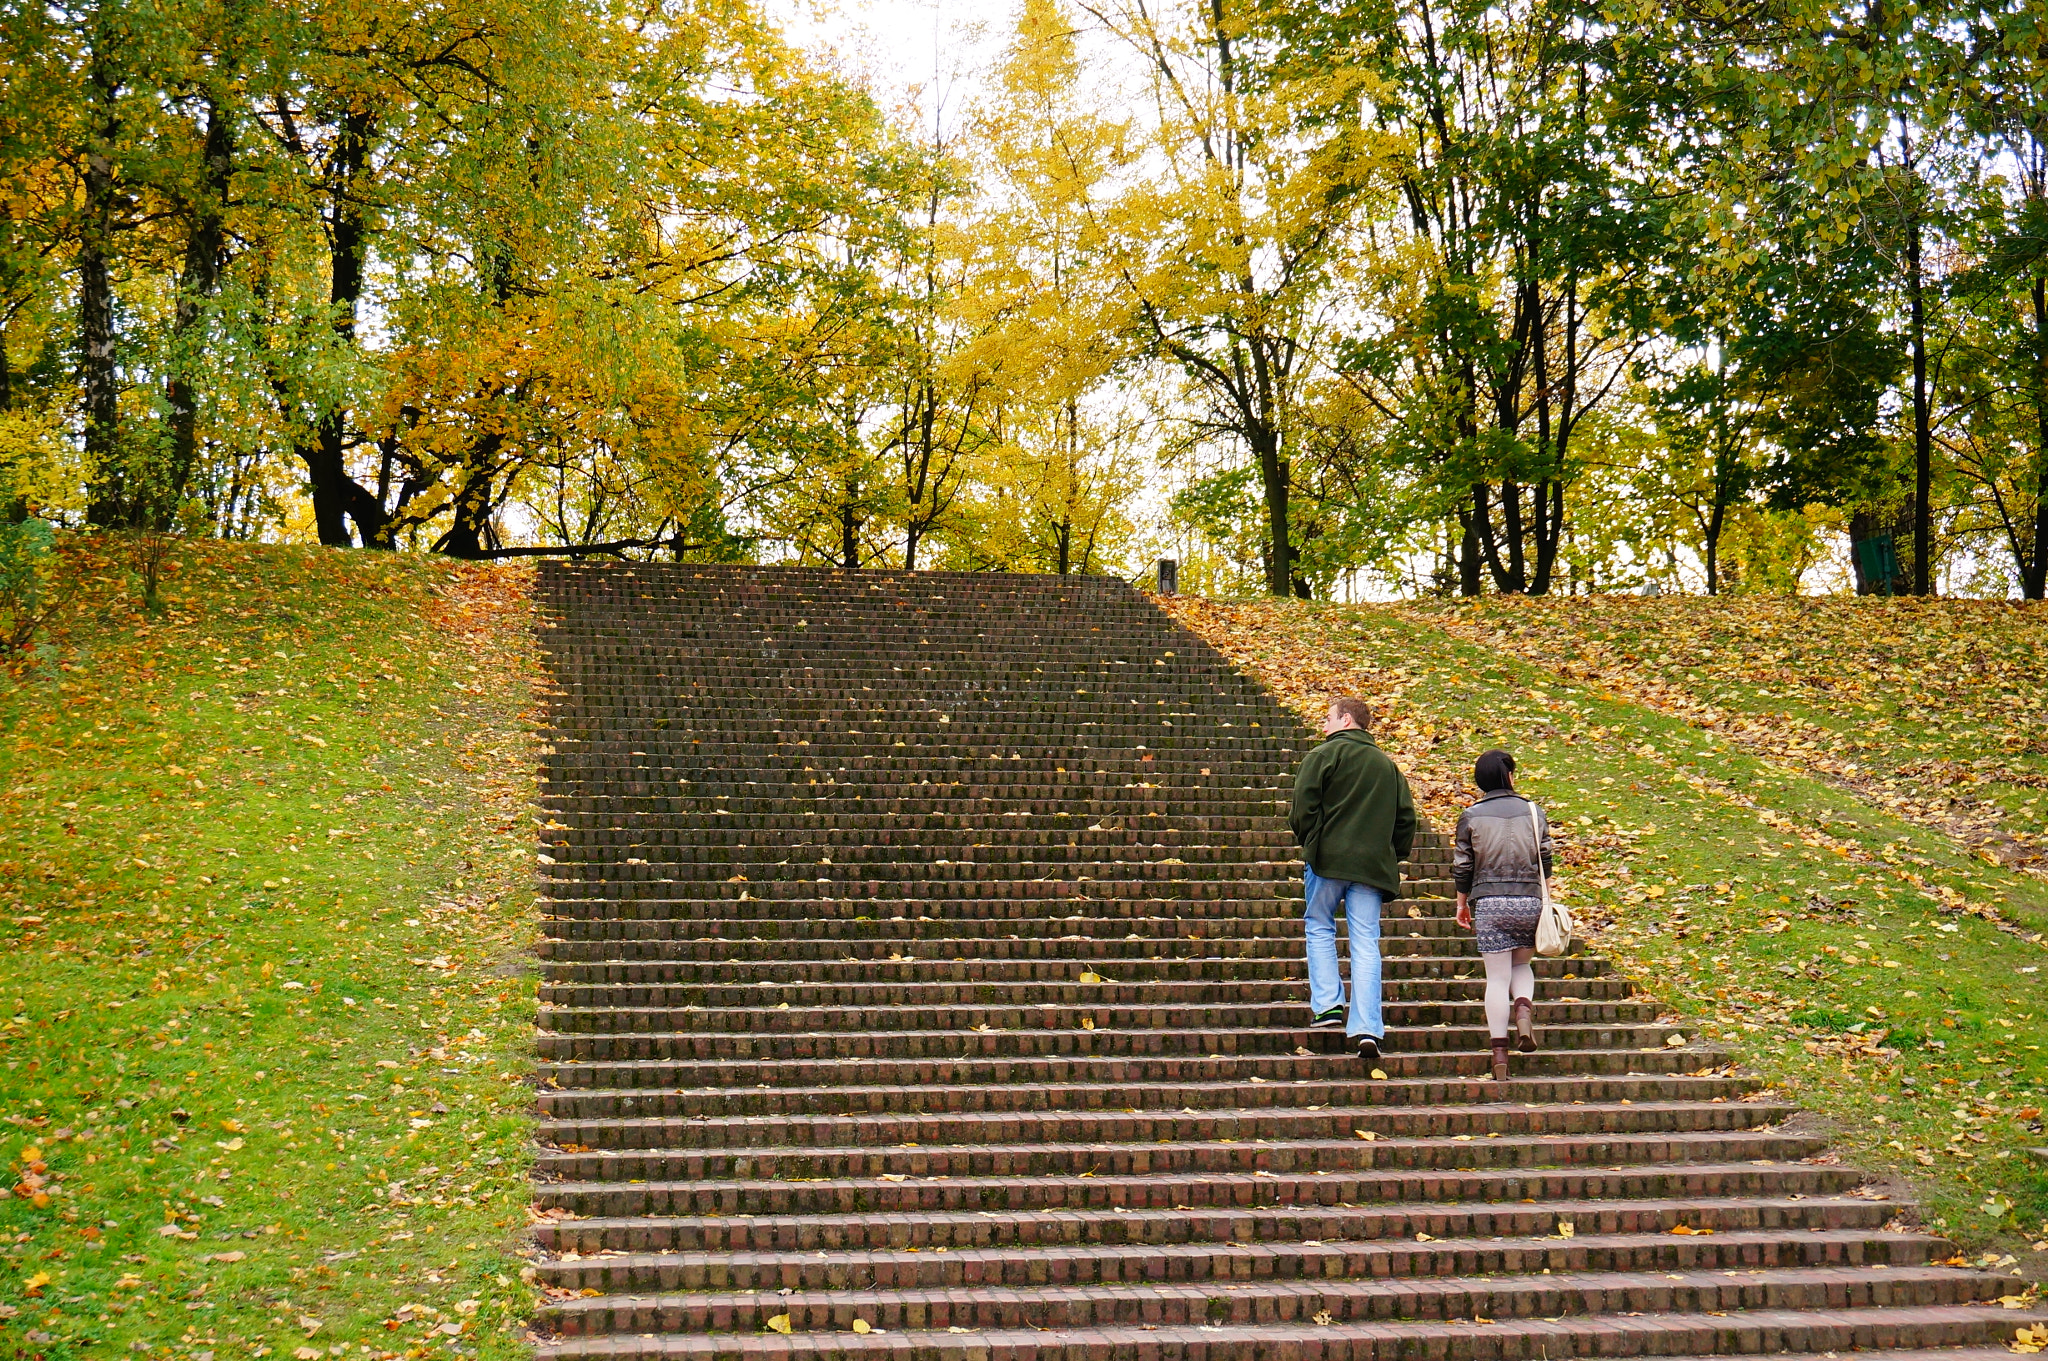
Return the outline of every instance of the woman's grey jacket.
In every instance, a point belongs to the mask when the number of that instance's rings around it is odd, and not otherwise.
[[[1553,846],[1547,819],[1540,809],[1509,788],[1490,792],[1462,811],[1455,832],[1453,875],[1456,891],[1475,897],[1538,897],[1542,891],[1540,875],[1550,874],[1553,863]],[[1541,826],[1539,868],[1537,832],[1530,822],[1532,807]]]

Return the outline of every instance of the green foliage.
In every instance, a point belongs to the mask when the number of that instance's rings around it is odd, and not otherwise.
[[[569,543],[624,553],[1126,572],[1151,540],[1283,593],[1327,594],[1368,577],[1401,590],[1544,594],[1632,586],[1790,590],[1842,555],[1842,526],[1883,516],[1959,589],[2048,595],[2048,108],[2039,26],[2023,4],[1852,7],[1802,0],[1716,16],[1586,0],[1015,4],[1003,54],[966,101],[899,93],[792,47],[757,0],[684,0],[661,9],[534,0],[400,12],[374,0],[263,7],[240,0],[180,0],[142,9],[18,7],[0,13],[0,416],[49,411],[70,466],[42,503],[55,523],[164,531],[197,505],[202,533],[490,555]],[[1205,486],[1232,468],[1255,479],[1251,498]],[[1146,496],[1148,459],[1186,496]]]

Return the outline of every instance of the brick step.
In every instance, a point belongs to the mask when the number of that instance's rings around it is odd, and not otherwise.
[[[1660,1200],[1843,1194],[1863,1181],[1854,1169],[1797,1162],[1662,1163],[1584,1168],[1421,1168],[1379,1173],[1300,1173],[1259,1176],[1042,1176],[887,1180],[868,1178],[709,1181],[678,1179],[693,1155],[684,1150],[543,1154],[539,1169],[544,1176],[566,1171],[591,1175],[588,1181],[541,1181],[536,1187],[536,1204],[586,1217],[728,1215],[791,1215],[952,1212],[996,1215],[1002,1212],[1231,1209],[1286,1207],[1334,1208],[1413,1201],[1453,1204],[1571,1199]]]
[[[1647,1134],[1546,1134],[1525,1138],[1383,1138],[1379,1140],[1186,1140],[1169,1144],[991,1144],[897,1148],[855,1145],[836,1148],[671,1148],[658,1153],[672,1180],[626,1185],[559,1183],[544,1188],[550,1201],[581,1214],[656,1214],[649,1206],[689,1197],[699,1181],[968,1180],[979,1184],[1024,1177],[1136,1177],[1140,1179],[1206,1179],[1220,1188],[1236,1179],[1250,1192],[1269,1179],[1367,1183],[1453,1169],[1529,1169],[1599,1165],[1610,1171],[1659,1162],[1725,1162],[1734,1158],[1780,1162],[1816,1155],[1826,1142],[1775,1130],[1702,1130],[1679,1135],[1661,1130]],[[1226,1203],[1252,1203],[1237,1195]]]
[[[640,897],[593,896],[573,885],[560,886],[568,896],[553,897],[547,907],[559,919],[581,919],[601,911],[667,912],[667,920],[704,925],[697,935],[778,922],[830,924],[843,921],[952,920],[961,936],[1038,934],[1054,937],[1114,934],[1122,939],[1136,934],[1200,938],[1205,934],[1284,936],[1300,946],[1300,907],[1291,896],[1172,899],[1138,896],[1099,899],[1081,896],[1071,882],[1047,880],[1038,886],[1053,891],[1034,897],[1002,897],[991,891],[975,911],[972,899],[951,896],[941,899],[753,896],[750,885],[736,885],[732,897],[678,897],[671,887],[639,885]],[[1091,909],[1086,915],[1067,911],[1077,906]]]
[[[1250,739],[1214,724],[1206,697],[1197,700],[1197,712],[1172,702],[1132,705],[1132,721],[1119,725],[1092,723],[1078,733],[1070,715],[1083,708],[1053,694],[1019,698],[1030,716],[1022,721],[970,709],[957,721],[936,725],[931,715],[885,710],[843,713],[797,731],[729,721],[730,699],[694,706],[670,706],[659,715],[586,716],[579,725],[550,733],[551,767],[576,768],[622,761],[656,764],[669,762],[734,771],[751,780],[756,769],[812,765],[892,766],[935,779],[947,773],[1001,769],[1004,776],[1029,769],[1040,783],[1072,783],[1144,769],[1208,775],[1217,783],[1246,772],[1275,774],[1299,753],[1291,742]],[[1063,782],[1043,778],[1051,773],[1070,777]]]
[[[1343,1320],[1600,1313],[1627,1305],[1686,1311],[1763,1307],[1877,1307],[1905,1302],[1948,1305],[1992,1300],[2011,1288],[1986,1274],[1928,1265],[1945,1240],[1915,1234],[1823,1229],[1796,1233],[1745,1231],[1680,1236],[1667,1233],[1430,1242],[1213,1243],[910,1251],[846,1249],[825,1255],[770,1252],[611,1254],[551,1261],[536,1269],[547,1288],[617,1294],[759,1292],[803,1330],[830,1326],[831,1311],[848,1292],[868,1295],[879,1311],[872,1324],[900,1329],[937,1303],[951,1325],[1081,1327],[1134,1322],[1199,1323],[1209,1318],[1209,1301],[1199,1289],[1178,1294],[1180,1305],[1116,1288],[1148,1285],[1235,1286],[1255,1292],[1295,1283],[1315,1285],[1321,1309]],[[643,1314],[614,1300],[561,1304],[553,1316],[563,1332],[633,1330]],[[711,1309],[733,1302],[712,1294],[682,1301],[685,1327],[713,1327]],[[935,1301],[928,1292],[973,1292],[976,1302]],[[1283,1320],[1295,1300],[1264,1302]]]
[[[1304,1031],[1308,1021],[1305,995],[1293,999],[1253,1004],[1161,1003],[1151,1006],[1105,1002],[1037,1005],[961,1004],[786,1007],[756,999],[753,1006],[694,1007],[554,1007],[541,1011],[540,1027],[562,1034],[640,1035],[688,1032],[746,1034],[919,1030],[1043,1030],[1274,1029]],[[1389,1036],[1389,1061],[1415,1057],[1421,1045],[1431,1054],[1455,1047],[1454,1038],[1434,1026]],[[1623,1053],[1666,1049],[1671,1031],[1662,1026],[1615,1027],[1595,1032],[1610,1036]],[[1593,1044],[1567,1045],[1567,1027],[1551,1027],[1548,1047],[1523,1058],[1536,1059],[1574,1049],[1595,1049]],[[1483,1053],[1488,1045],[1482,1030],[1459,1030],[1464,1046]]]
[[[1132,845],[1118,842],[1111,833],[1086,838],[1101,845],[1084,845],[1068,832],[1065,841],[1019,841],[1005,845],[969,841],[964,834],[957,846],[925,841],[916,845],[872,845],[865,847],[819,843],[712,849],[703,845],[681,845],[654,830],[636,829],[618,832],[612,844],[587,840],[542,842],[559,866],[615,866],[633,860],[723,876],[737,870],[789,870],[792,878],[810,870],[856,870],[913,876],[936,866],[1058,866],[1070,876],[1129,866],[1221,864],[1243,868],[1243,849],[1234,845]],[[1288,864],[1288,855],[1278,855],[1278,864]]]
[[[1345,1207],[1284,1205],[1252,1208],[1066,1210],[1051,1216],[1034,1212],[945,1212],[796,1216],[776,1215],[547,1219],[534,1227],[540,1246],[554,1252],[777,1252],[879,1249],[1049,1248],[1103,1245],[1250,1243],[1351,1243],[1430,1236],[1439,1240],[1534,1236],[1556,1243],[1559,1224],[1572,1224],[1576,1236],[1668,1234],[1679,1225],[1721,1234],[1739,1231],[1879,1230],[1899,1210],[1896,1204],[1842,1196],[1667,1200],[1558,1200],[1539,1205],[1396,1203]]]
[[[1343,1127],[1347,1110],[1525,1104],[1582,1107],[1660,1101],[1738,1103],[1745,1109],[1761,1108],[1757,1123],[1770,1118],[1777,1104],[1762,1098],[1754,1081],[1722,1072],[1577,1078],[1511,1077],[1504,1084],[1487,1077],[1377,1084],[1371,1105],[1273,1103],[1240,1111],[1224,1103],[1234,1089],[1205,1089],[1209,1104],[1139,1109],[1122,1105],[1016,1111],[775,1111],[766,1115],[689,1115],[685,1117],[619,1117],[542,1122],[538,1138],[565,1148],[715,1148],[857,1144],[940,1144],[989,1140],[1158,1140],[1167,1133],[1182,1138],[1268,1138],[1268,1127],[1275,1134],[1332,1134],[1335,1139],[1375,1127],[1363,1118]],[[1313,1123],[1329,1110],[1329,1127]]]
[[[1230,676],[1212,667],[1159,656],[1136,657],[1145,640],[1119,658],[1107,658],[1069,637],[1040,630],[999,630],[982,637],[959,633],[928,636],[879,622],[871,626],[868,650],[850,650],[744,627],[717,638],[608,649],[601,643],[585,643],[582,662],[557,669],[558,685],[567,697],[645,697],[657,702],[717,693],[729,685],[757,695],[797,681],[809,696],[807,671],[830,681],[851,678],[868,686],[867,694],[882,693],[964,676],[1008,683],[1008,691],[1049,686],[1117,688],[1151,686],[1190,691],[1207,684],[1227,693]],[[1290,717],[1249,701],[1239,691],[1237,708],[1263,722],[1270,713],[1276,728]],[[904,649],[906,665],[876,666],[872,653],[894,647]],[[1033,648],[1028,670],[1018,666],[1006,644]],[[933,709],[949,713],[962,696],[932,700]],[[984,703],[1007,699],[1004,689],[992,684]],[[804,717],[790,716],[789,725],[800,726]]]
[[[1315,1325],[1312,1318],[1299,1323],[1105,1327],[1080,1331],[963,1329],[960,1333],[913,1330],[851,1332],[858,1307],[850,1300],[834,1317],[834,1331],[737,1337],[726,1333],[611,1333],[565,1339],[537,1347],[538,1361],[590,1357],[618,1361],[733,1361],[737,1358],[872,1361],[1280,1361],[1556,1361],[1569,1357],[1673,1357],[1675,1347],[1697,1358],[1781,1354],[1822,1355],[1859,1350],[1858,1361],[1999,1361],[2016,1326],[2039,1323],[2039,1311],[2013,1313],[1968,1306],[1809,1310],[1763,1309],[1692,1314],[1643,1311],[1585,1316],[1460,1323],[1451,1337],[1441,1322]]]
[[[542,1005],[574,1010],[659,1011],[683,1007],[718,1008],[789,1004],[792,1008],[858,1008],[889,1004],[911,1007],[958,1005],[1107,1008],[1290,1004],[1307,1002],[1305,966],[1292,978],[1218,979],[1120,979],[1096,973],[1098,981],[1078,982],[1075,976],[1047,980],[953,979],[916,977],[948,971],[946,961],[930,961],[901,970],[914,977],[866,982],[762,980],[754,983],[553,984],[542,987]],[[1653,1042],[1638,1036],[1614,1040],[1626,1046]],[[1412,951],[1421,943],[1409,941],[1405,947]]]
[[[1091,866],[1102,873],[1076,882],[1064,866],[1024,878],[1010,871],[991,874],[988,866],[936,866],[923,878],[888,880],[835,867],[819,867],[833,872],[757,882],[689,881],[673,878],[660,866],[613,865],[598,879],[586,879],[571,868],[541,864],[539,876],[544,889],[561,895],[554,904],[557,913],[587,904],[628,902],[640,905],[675,903],[677,916],[689,916],[693,904],[755,902],[748,914],[772,915],[774,902],[840,903],[843,910],[873,912],[876,908],[849,909],[848,904],[951,903],[958,909],[992,899],[1036,902],[1091,903],[1100,917],[1167,904],[1183,916],[1204,916],[1204,905],[1225,904],[1208,910],[1227,915],[1250,895],[1263,895],[1276,904],[1296,901],[1295,887],[1281,867],[1245,866],[1246,874],[1196,879],[1177,866]]]
[[[827,781],[794,785],[782,782],[738,790],[722,801],[732,816],[815,813],[835,818],[849,814],[884,814],[900,818],[946,817],[1005,812],[1049,816],[1058,812],[1085,813],[1093,820],[1104,818],[1223,816],[1259,819],[1252,826],[1284,825],[1286,798],[1278,788],[1213,790],[1198,786],[1142,785],[1102,786],[1078,793],[1071,787],[1052,783],[1020,786],[993,778],[984,782],[878,786],[873,794]],[[681,774],[616,772],[605,780],[565,779],[549,774],[542,782],[541,801],[584,800],[584,806],[659,796],[668,801],[668,811],[697,812],[699,798],[679,788]]]
[[[1216,695],[1166,678],[1107,684],[1092,678],[1033,678],[1029,683],[954,668],[949,677],[919,676],[919,685],[861,691],[862,676],[815,667],[807,674],[771,676],[766,688],[785,691],[813,717],[790,725],[741,717],[758,706],[746,672],[672,682],[689,688],[652,704],[636,701],[630,689],[616,682],[583,686],[546,732],[558,755],[576,757],[597,749],[620,754],[691,753],[697,743],[718,749],[853,760],[890,757],[923,748],[980,761],[1065,751],[1079,756],[1210,751],[1220,758],[1285,763],[1315,745]],[[960,698],[922,708],[926,693],[951,688],[1004,692],[997,696]]]
[[[994,1178],[1080,1176],[1251,1178],[1385,1174],[1427,1169],[1521,1167],[1756,1159],[1791,1160],[1813,1155],[1825,1142],[1795,1132],[1712,1130],[1535,1135],[1525,1139],[1460,1137],[1361,1140],[1356,1138],[1245,1141],[1221,1140],[1138,1143],[989,1144],[908,1148],[862,1146],[672,1150],[667,1161],[680,1168],[683,1184],[714,1179]],[[552,1187],[557,1195],[661,1194],[677,1184],[667,1182],[632,1188]]]
[[[562,1000],[578,986],[606,985],[640,992],[653,987],[936,982],[981,982],[1014,983],[1074,981],[1084,972],[1121,983],[1227,981],[1300,981],[1306,974],[1298,943],[1291,958],[1277,950],[1267,956],[1155,958],[1136,956],[1082,960],[1073,957],[1008,959],[944,955],[939,951],[881,953],[870,947],[865,956],[728,958],[650,963],[549,965],[548,980],[555,992],[543,991],[542,1000]],[[1382,936],[1382,949],[1402,942],[1401,936]],[[1074,942],[1061,942],[1063,949],[1072,949]]]
[[[1029,1111],[1051,1109],[1205,1109],[1234,1102],[1245,1109],[1300,1104],[1305,1096],[1321,1096],[1326,1104],[1366,1104],[1382,1081],[1366,1077],[1362,1066],[1334,1063],[1329,1077],[1291,1082],[1150,1083],[1091,1086],[1075,1084],[1056,1091],[1005,1084],[981,1086],[848,1086],[814,1089],[761,1085],[751,1088],[708,1088],[698,1092],[642,1091],[587,1095],[571,1092],[542,1093],[541,1108],[553,1118],[602,1118],[799,1113],[828,1114],[892,1111]],[[1692,1072],[1725,1064],[1731,1056],[1724,1050],[1657,1051],[1561,1051],[1515,1056],[1510,1073],[1524,1077],[1568,1078]],[[1394,1079],[1479,1077],[1489,1070],[1485,1051],[1385,1057],[1379,1067]]]
[[[1006,837],[1037,836],[1067,837],[1099,819],[1066,805],[1053,813],[1026,817],[1013,812],[981,809],[914,820],[883,813],[847,813],[828,825],[800,814],[788,817],[773,845],[795,842],[815,843],[823,839],[845,844],[924,844],[926,839],[999,840]],[[640,807],[646,800],[631,801],[639,817],[632,826],[621,826],[619,809],[563,808],[542,828],[559,834],[637,836],[639,828],[661,829],[664,835],[691,838],[691,842],[721,849],[737,846],[726,827],[709,820],[707,807],[732,801],[679,793],[662,800],[672,806],[658,811]],[[1172,819],[1148,813],[1106,829],[1134,843],[1168,842],[1174,836],[1201,836],[1218,844],[1273,845],[1295,857],[1295,844],[1278,814],[1234,815],[1218,811],[1188,813]],[[1411,857],[1432,865],[1449,863],[1449,848],[1417,845]]]
[[[849,1144],[895,1148],[943,1148],[949,1144],[1040,1142],[1047,1144],[1166,1144],[1170,1142],[1254,1142],[1266,1147],[1276,1140],[1414,1140],[1418,1138],[1545,1138],[1602,1134],[1685,1134],[1689,1132],[1758,1132],[1795,1112],[1781,1101],[1752,1101],[1750,1093],[1635,1103],[1627,1097],[1603,1099],[1565,1105],[1510,1105],[1501,1101],[1455,1105],[1399,1105],[1392,1107],[1288,1107],[1241,1118],[1230,1111],[1048,1111],[1018,1115],[897,1115],[878,1125],[836,1117],[785,1117],[776,1123],[753,1119],[690,1119],[686,1122],[637,1122],[594,1133],[589,1123],[548,1127],[542,1137],[564,1143],[595,1139],[596,1146],[621,1147],[621,1136],[675,1148],[803,1148]]]
[[[832,855],[835,860],[925,861],[951,852],[1014,855],[1036,849],[1058,849],[1070,861],[1082,858],[1072,853],[1082,846],[1107,857],[1136,855],[1156,858],[1187,850],[1227,856],[1272,849],[1283,862],[1297,858],[1291,838],[1276,830],[1165,827],[1140,839],[1124,829],[1093,830],[1083,815],[1076,813],[1035,820],[1016,815],[995,815],[982,827],[951,829],[929,827],[866,829],[849,834],[845,829],[793,828],[790,835],[761,845],[734,844],[727,830],[676,817],[629,827],[593,826],[554,829],[540,839],[549,846],[568,841],[577,849],[649,848],[700,853],[723,863],[775,863],[799,850]],[[1425,866],[1447,864],[1447,853],[1417,852]]]
[[[842,798],[855,791],[911,797],[957,798],[970,790],[998,797],[1056,793],[1072,805],[1163,790],[1212,796],[1224,811],[1286,797],[1285,774],[1292,757],[1253,760],[1241,753],[1183,742],[1143,748],[1122,770],[1104,770],[1109,758],[1066,753],[1039,756],[1016,751],[997,757],[984,742],[978,757],[951,746],[917,756],[908,744],[897,758],[794,754],[770,750],[748,756],[701,752],[702,738],[697,746],[681,751],[566,752],[549,758],[550,784],[561,786],[664,782],[681,798],[774,798],[834,787]]]
[[[547,939],[537,946],[547,978],[564,982],[634,982],[710,980],[716,972],[777,969],[809,978],[813,968],[871,969],[907,963],[960,962],[975,966],[1024,965],[1074,972],[1090,966],[1130,969],[1135,966],[1302,968],[1302,941],[1270,937],[1227,941],[1125,936],[1108,938],[934,938],[923,940],[779,940],[707,938],[624,941]],[[1402,991],[1403,997],[1437,999],[1482,996],[1484,978],[1475,971],[1470,980],[1420,980]],[[1572,991],[1586,999],[1614,1000],[1632,996],[1625,979],[1595,979]],[[1554,989],[1538,988],[1538,1000],[1567,1000]],[[1425,983],[1435,991],[1416,992]]]
[[[1472,993],[1458,986],[1483,979],[1480,961],[1470,955],[1435,954],[1382,955],[1383,983],[1388,998],[1466,996]],[[1608,971],[1608,961],[1598,956],[1583,956],[1536,962],[1540,991],[1559,1000],[1579,998],[1580,992],[1572,985],[1581,980],[1615,979]],[[822,941],[809,938],[786,942],[790,945],[837,945],[829,937]],[[630,925],[635,923],[608,920],[574,925]],[[782,943],[757,936],[755,940],[764,945]],[[905,948],[917,949],[918,941],[903,941]],[[801,968],[801,961],[793,961],[793,967]],[[773,927],[772,921],[756,927]],[[768,1000],[764,994],[756,1003]],[[1556,966],[1545,970],[1544,963]]]
[[[1718,1080],[1723,1090],[1709,1090],[1714,1079],[1679,1079],[1674,1097],[1638,1101],[1624,1092],[1593,1087],[1571,1102],[1443,1101],[1347,1107],[1285,1107],[1242,1114],[1229,1109],[1128,1111],[1118,1110],[1028,1112],[1020,1114],[893,1114],[880,1118],[840,1116],[630,1121],[542,1126],[541,1139],[606,1148],[639,1147],[708,1149],[867,1146],[904,1148],[987,1143],[1156,1143],[1197,1140],[1356,1139],[1366,1130],[1380,1139],[1434,1137],[1648,1132],[1689,1127],[1747,1131],[1785,1119],[1795,1108],[1750,1090],[1739,1080]]]
[[[908,880],[935,897],[949,896],[938,884],[946,881],[995,887],[1056,880],[1072,883],[1081,878],[1095,891],[1126,892],[1135,885],[1173,885],[1176,892],[1162,896],[1215,897],[1221,885],[1244,882],[1285,884],[1291,890],[1295,877],[1284,863],[1261,862],[1202,865],[1172,857],[1097,859],[1003,857],[995,859],[910,861],[729,862],[714,865],[692,857],[661,858],[666,847],[646,846],[555,857],[548,879],[658,880],[687,886],[699,880],[720,885],[736,872],[756,870],[758,879],[734,878],[733,898],[743,891],[759,898],[774,890],[807,896],[817,892],[811,884],[847,884],[861,891],[859,896],[884,896],[882,886]]]
[[[692,934],[683,935],[678,922],[666,918],[544,917],[541,928],[558,942],[665,944],[846,944],[852,953],[860,944],[880,944],[938,950],[937,942],[959,942],[1008,941],[1021,948],[1036,949],[1066,941],[1125,941],[1163,950],[1166,940],[1230,950],[1266,947],[1301,954],[1299,916],[1185,918],[1158,914],[1092,918],[1011,916],[996,911],[978,919],[936,916],[925,910],[931,904],[895,904],[919,911],[869,912],[846,918],[701,917],[688,919]],[[1600,961],[1598,956],[1578,955],[1533,961],[1538,977],[1571,975],[1583,964]],[[1032,903],[1041,913],[1061,904]],[[1477,959],[1460,963],[1478,973]]]
[[[1349,1056],[1341,1030],[1267,1029],[1038,1029],[975,1031],[778,1032],[769,1034],[670,1032],[651,1037],[661,1050],[645,1057],[694,1060],[834,1063],[858,1059],[935,1059],[1105,1056],[1198,1059],[1220,1054],[1244,1058],[1288,1056]],[[1383,1009],[1397,1037],[1438,1023],[1476,1033],[1482,1008],[1475,1003],[1389,1002]],[[1628,1008],[1634,1013],[1625,1023],[1642,1024],[1656,1019],[1657,1005],[1651,1002],[1571,1003],[1539,1001],[1535,1011],[1539,1028],[1554,1025],[1596,1026],[1613,1020],[1598,1013]],[[589,1036],[567,1033],[547,1034],[542,1057],[572,1057],[566,1046],[579,1044]],[[1389,1040],[1397,1049],[1405,1041]]]
[[[1326,1080],[1336,1071],[1355,1072],[1358,1060],[1332,1046],[1306,1054],[1168,1054],[1126,1053],[1023,1055],[955,1053],[949,1057],[830,1056],[813,1059],[719,1057],[708,1059],[597,1059],[545,1064],[541,1075],[559,1089],[592,1092],[608,1088],[631,1094],[653,1088],[855,1087],[989,1085],[1008,1083],[1111,1084],[1158,1084],[1260,1081],[1293,1083]],[[1431,1052],[1482,1052],[1484,1032],[1465,1032],[1462,1044],[1453,1031],[1404,1035],[1404,1049],[1422,1050],[1419,1039],[1441,1040]],[[1610,1031],[1555,1029],[1544,1032],[1550,1042],[1559,1037],[1583,1039],[1586,1048],[1606,1048],[1614,1038]],[[1534,1070],[1533,1056],[1523,1056],[1522,1071]],[[1571,1047],[1553,1044],[1550,1053]]]
[[[1162,829],[1203,817],[1236,819],[1254,831],[1275,832],[1285,823],[1285,798],[1247,790],[1212,791],[1168,782],[1085,789],[1015,788],[996,783],[922,785],[879,779],[866,786],[850,780],[805,778],[785,783],[740,786],[724,792],[708,781],[693,790],[686,775],[615,768],[602,779],[546,779],[537,796],[545,809],[584,813],[612,805],[617,816],[632,814],[696,828],[731,828],[737,832],[800,829],[852,815],[892,818],[901,826],[951,819],[956,826],[975,816],[1006,817],[1021,824],[1062,825],[1111,831]]]

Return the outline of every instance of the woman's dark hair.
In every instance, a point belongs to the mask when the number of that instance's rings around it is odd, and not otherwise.
[[[1490,749],[1482,754],[1475,763],[1474,780],[1480,790],[1489,793],[1499,790],[1512,788],[1512,776],[1515,769],[1515,760],[1511,754],[1502,749]]]

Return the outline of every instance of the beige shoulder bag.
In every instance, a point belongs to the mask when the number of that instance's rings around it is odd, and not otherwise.
[[[1550,957],[1562,956],[1570,950],[1573,941],[1574,927],[1569,911],[1553,899],[1543,867],[1541,848],[1542,830],[1536,806],[1530,802],[1530,813],[1532,832],[1535,838],[1536,860],[1542,892],[1542,906],[1536,932],[1536,950],[1539,955]]]

